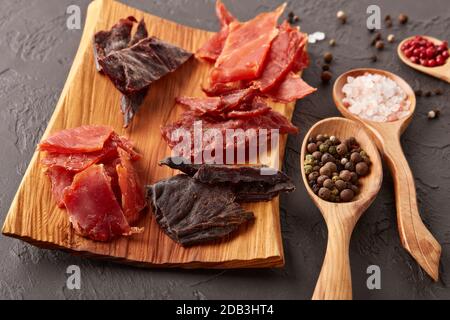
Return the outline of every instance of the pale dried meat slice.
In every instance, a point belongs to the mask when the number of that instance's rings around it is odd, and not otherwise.
[[[221,30],[213,35],[196,53],[196,58],[204,59],[211,62],[215,62],[220,55],[223,49],[224,45],[229,33],[229,24],[236,20],[220,0],[216,2],[216,14],[221,24]]]
[[[298,75],[291,72],[287,76],[279,86],[273,89],[266,93],[266,96],[274,100],[279,102],[286,103],[293,102],[306,96],[316,91],[317,89],[312,87],[308,84]]]
[[[77,172],[81,171],[96,163],[105,162],[116,159],[119,155],[117,150],[119,147],[127,151],[130,156],[133,160],[137,160],[141,158],[141,155],[134,150],[134,146],[128,139],[113,132],[108,140],[104,144],[103,148],[99,151],[79,153],[70,153],[48,152],[40,162],[46,167],[52,167],[54,166],[61,167],[67,170]]]
[[[101,72],[102,68],[98,62],[110,53],[115,51],[120,50],[129,46],[133,24],[138,21],[132,16],[124,19],[120,19],[118,23],[113,26],[110,31],[100,31],[95,34],[93,39],[94,55],[97,70]]]
[[[40,143],[38,147],[39,151],[44,151],[62,153],[75,153],[92,152],[102,150],[106,141],[109,139],[113,132],[113,128],[109,126],[90,125],[86,125],[80,127],[62,130],[52,135]]]
[[[221,25],[222,26],[226,26],[233,22],[237,20],[226,7],[221,0],[217,0],[216,3],[215,11]]]
[[[298,27],[292,27],[286,20],[279,28],[279,34],[272,43],[270,51],[267,60],[268,61],[259,79],[254,82],[255,86],[259,88],[260,91],[264,93],[277,86],[293,68],[299,58],[304,54],[307,37],[304,34],[300,33]]]
[[[99,61],[105,73],[111,80],[119,91],[126,95],[138,92],[146,88],[153,82],[176,70],[190,58],[192,54],[183,49],[158,39],[154,37],[150,37],[140,41],[131,47],[110,53],[109,55]]]
[[[133,164],[132,164],[130,155],[123,149],[119,148],[118,151],[120,160],[116,167],[118,178],[118,182],[122,195],[121,200],[123,212],[129,224],[133,225],[140,219],[140,214],[147,205],[145,197],[144,188],[140,180],[137,172]]]
[[[200,116],[209,114],[210,115],[219,115],[224,112],[235,109],[241,106],[243,103],[248,101],[254,97],[255,91],[253,88],[245,88],[247,89],[238,90],[234,91],[222,96],[212,97],[177,97],[176,102],[196,112],[196,114]]]
[[[103,165],[93,165],[75,176],[72,185],[64,190],[64,203],[67,209],[69,215],[69,219],[77,234],[95,241],[109,241],[120,236],[127,236],[140,231],[139,229],[130,227],[117,200],[111,187],[111,179],[106,172]]]
[[[53,197],[59,208],[64,208],[65,206],[63,200],[63,193],[65,189],[71,185],[74,177],[75,173],[58,166],[54,166],[46,169],[45,173],[50,179],[52,187],[52,191]]]
[[[153,185],[148,187],[147,192],[148,199],[152,206],[157,223],[170,238],[184,246],[189,246],[226,238],[244,224],[255,219],[253,213],[245,211],[235,200],[235,196],[228,186],[212,186],[204,184],[186,175],[177,175],[166,180],[160,181]]]
[[[218,83],[224,83],[242,80],[253,80],[258,78],[261,74],[265,65],[267,56],[270,50],[271,44],[278,34],[277,22],[287,4],[283,4],[273,12],[263,13],[251,20],[245,23],[233,22],[229,25],[229,34],[225,42],[224,47],[213,68],[210,75],[210,81],[211,85]]]

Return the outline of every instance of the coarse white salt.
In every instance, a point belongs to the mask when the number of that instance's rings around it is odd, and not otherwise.
[[[410,111],[410,102],[404,90],[394,81],[388,77],[377,74],[365,73],[364,75],[356,77],[348,77],[347,81],[342,90],[345,96],[343,102],[350,112],[364,119],[379,122],[387,122],[394,121],[406,117]]]

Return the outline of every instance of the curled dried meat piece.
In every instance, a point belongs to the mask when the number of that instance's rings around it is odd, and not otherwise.
[[[75,176],[72,185],[64,190],[64,203],[68,212],[70,221],[77,234],[96,241],[109,241],[119,236],[125,236],[140,232],[139,228],[134,228],[130,227],[117,200],[111,187],[111,179],[107,174],[103,165],[93,165]]]
[[[295,186],[291,178],[282,172],[265,166],[241,166],[229,165],[207,164],[191,164],[188,160],[181,157],[169,157],[160,162],[160,165],[165,165],[171,168],[179,170],[186,174],[203,183],[210,185],[221,185],[230,187],[236,195],[236,202],[250,202],[269,201],[283,192],[291,192],[295,190]]]
[[[212,62],[215,62],[220,55],[223,49],[224,45],[229,33],[229,24],[236,20],[220,0],[216,1],[216,14],[221,24],[221,30],[213,35],[196,53],[196,57],[202,59]]]
[[[216,83],[224,83],[242,80],[253,80],[258,78],[262,73],[272,42],[278,35],[277,21],[285,9],[286,5],[285,3],[272,12],[263,13],[251,20],[244,23],[232,22],[229,26],[229,33],[225,43],[224,47],[213,68],[210,75],[212,86]]]
[[[137,29],[133,37],[128,46],[129,47],[144,39],[148,37],[148,32],[144,19],[141,19],[137,27]]]
[[[120,19],[118,23],[113,26],[110,31],[100,31],[95,34],[93,39],[94,55],[97,70],[101,72],[102,68],[98,62],[110,53],[114,51],[120,50],[129,46],[133,24],[138,21],[132,16],[124,19]]]
[[[131,157],[126,151],[119,147],[118,150],[120,160],[116,167],[118,178],[118,182],[122,195],[121,199],[123,212],[128,223],[132,225],[139,220],[140,214],[147,205],[145,197],[144,188],[140,181],[138,174],[131,161]]]
[[[59,208],[64,208],[65,206],[63,200],[63,193],[65,189],[71,185],[74,177],[75,173],[58,166],[54,166],[46,169],[45,173],[50,179],[52,186],[52,191],[53,197]]]
[[[145,99],[146,96],[150,88],[146,88],[142,90],[135,93],[130,94],[126,95],[122,95],[121,100],[121,111],[123,115],[124,119],[124,128],[127,128]]]
[[[40,143],[38,147],[39,151],[43,151],[63,153],[75,153],[92,152],[102,150],[106,141],[109,139],[113,132],[113,128],[109,126],[87,125],[80,127],[62,130],[52,135]]]
[[[279,102],[286,103],[292,102],[302,98],[316,91],[317,89],[312,87],[303,80],[302,80],[300,76],[291,72],[287,76],[283,81],[278,87],[273,89],[266,93],[266,96],[274,100]]]
[[[156,220],[165,233],[175,241],[184,246],[189,246],[221,239],[236,231],[242,224],[254,220],[253,213],[245,211],[238,203],[234,202],[235,196],[231,190],[224,186],[210,186],[202,183],[186,175],[177,175],[166,180],[160,181],[153,185],[148,187],[147,192],[148,199],[152,206]]]
[[[105,73],[115,85],[118,90],[125,94],[129,94],[138,92],[146,88],[153,82],[174,71],[188,60],[192,54],[178,47],[158,39],[154,37],[150,37],[140,41],[133,46],[111,53],[99,62]]]
[[[270,112],[271,109],[263,99],[259,97],[255,97],[252,103],[247,107],[246,105],[242,106],[242,108],[228,112],[225,116],[230,119],[237,118],[249,118],[261,116],[269,112]]]

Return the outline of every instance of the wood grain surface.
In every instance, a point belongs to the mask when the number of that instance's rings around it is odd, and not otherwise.
[[[80,237],[73,232],[65,211],[57,208],[51,194],[50,183],[39,164],[40,156],[36,151],[13,201],[2,230],[3,234],[21,239],[41,247],[63,249],[78,254],[111,259],[140,266],[207,268],[278,267],[284,264],[283,248],[281,239],[278,197],[271,202],[245,205],[255,213],[256,220],[253,224],[243,227],[237,235],[226,241],[186,249],[178,245],[162,232],[149,211],[137,226],[146,228],[143,234],[117,240],[111,243],[97,243]],[[160,134],[160,126],[177,119],[182,110],[173,100],[179,95],[201,96],[201,84],[208,72],[210,65],[192,59],[178,70],[153,84],[143,106],[128,129],[122,129],[122,116],[119,110],[120,94],[108,79],[95,70],[91,39],[96,31],[108,29],[121,18],[132,15],[139,19],[143,17],[149,29],[149,34],[194,52],[207,40],[211,33],[173,23],[110,0],[96,0],[90,4],[83,34],[79,48],[60,98],[43,138],[59,130],[87,124],[104,124],[113,126],[117,132],[130,138],[144,157],[139,163],[143,179],[147,183],[152,183],[177,173],[171,169],[159,167],[157,161],[171,154]],[[291,119],[294,107],[294,103],[286,105],[282,104],[271,104],[275,109]],[[280,139],[279,152],[269,155],[273,164],[280,163],[283,156],[286,136]]]
[[[362,215],[375,199],[381,187],[383,177],[382,162],[374,140],[364,130],[363,126],[355,121],[343,118],[329,118],[316,123],[305,136],[302,146],[300,163],[302,170],[302,177],[309,195],[322,214],[326,223],[328,231],[327,249],[321,270],[312,298],[314,300],[347,300],[352,299],[352,285],[349,252],[349,247],[352,234],[356,224]],[[305,156],[309,138],[316,136],[319,134],[334,135],[342,141],[351,137],[355,137],[363,150],[367,152],[371,160],[370,173],[364,177],[360,177],[360,193],[349,203],[335,203],[323,200],[314,193],[308,184],[308,180],[303,170]]]

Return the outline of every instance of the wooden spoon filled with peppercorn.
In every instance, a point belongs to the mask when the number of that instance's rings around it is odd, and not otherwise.
[[[303,179],[310,196],[323,215],[328,229],[328,241],[326,255],[312,299],[317,300],[341,300],[352,299],[352,289],[349,256],[349,246],[352,233],[355,226],[362,214],[374,200],[381,186],[383,174],[381,160],[376,146],[371,138],[359,123],[343,118],[329,118],[316,123],[309,131],[304,140],[301,153],[301,167],[303,171]]]
[[[447,42],[428,36],[414,36],[405,39],[400,43],[397,50],[399,58],[406,64],[412,68],[424,73],[440,79],[450,83],[450,52]]]
[[[384,157],[390,169],[394,182],[397,214],[398,228],[401,242],[403,246],[429,275],[436,281],[438,280],[441,251],[441,246],[426,227],[421,219],[418,209],[414,177],[401,147],[400,137],[411,121],[416,107],[416,98],[413,90],[403,79],[392,73],[383,70],[368,68],[351,70],[341,75],[335,82],[333,90],[334,101],[340,113],[349,119],[360,122],[373,138]],[[344,102],[345,96],[343,89],[349,77],[355,78],[368,73],[382,75],[392,80],[405,92],[409,107],[407,115],[392,121],[378,122],[362,118],[352,113]]]

